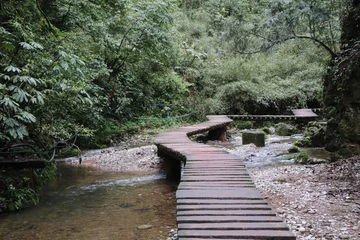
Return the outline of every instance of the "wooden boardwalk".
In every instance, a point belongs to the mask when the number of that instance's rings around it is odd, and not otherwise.
[[[296,240],[295,236],[290,232],[286,224],[271,209],[254,185],[241,159],[220,149],[203,144],[193,142],[187,137],[198,133],[221,128],[233,121],[226,116],[208,116],[209,121],[199,124],[181,128],[165,133],[161,133],[156,137],[155,142],[162,153],[170,156],[186,163],[176,195],[177,201],[177,212],[178,234],[179,240],[229,239],[280,239]]]
[[[321,110],[317,109],[296,109],[292,110],[292,115],[228,115],[228,117],[235,120],[254,121],[311,121],[315,120],[319,116],[314,112],[318,112]]]

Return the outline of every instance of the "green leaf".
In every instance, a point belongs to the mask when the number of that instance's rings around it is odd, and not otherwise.
[[[20,45],[21,46],[25,49],[29,50],[33,50],[35,48],[33,46],[25,42],[21,42],[19,43]]]
[[[4,69],[4,70],[8,72],[12,72],[21,73],[21,70],[18,68],[14,66],[10,65],[8,66]]]
[[[17,109],[19,106],[20,105],[11,99],[7,97],[2,97],[4,98],[0,100],[0,104],[3,105],[4,105],[11,108],[12,109]]]
[[[38,43],[36,42],[30,42],[30,45],[34,46],[33,47],[41,50],[45,48],[44,47]]]

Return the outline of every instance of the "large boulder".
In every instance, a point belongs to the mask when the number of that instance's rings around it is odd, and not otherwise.
[[[279,135],[280,136],[289,136],[295,133],[296,133],[296,128],[294,126],[284,123],[278,123],[277,125],[276,123],[275,130],[275,134]]]
[[[325,77],[324,86],[324,106],[328,121],[327,130],[325,138],[327,150],[333,152],[338,151],[343,157],[345,152],[347,158],[350,154],[356,154],[360,140],[360,52],[360,6],[354,3],[348,15],[343,22],[343,30],[341,42],[341,50],[337,55],[332,58],[328,73]],[[355,149],[353,153],[348,149]]]

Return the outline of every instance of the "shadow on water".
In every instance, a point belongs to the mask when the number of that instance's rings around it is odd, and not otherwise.
[[[40,204],[33,208],[9,214],[0,214],[0,239],[122,239],[126,240],[137,239],[151,240],[156,239],[167,239],[169,230],[176,227],[176,203],[175,194],[177,183],[168,182],[162,174],[151,174],[144,172],[106,172],[91,168],[73,166],[61,164],[58,170],[58,178],[45,191]],[[136,227],[142,225],[153,225],[150,229],[141,230]]]

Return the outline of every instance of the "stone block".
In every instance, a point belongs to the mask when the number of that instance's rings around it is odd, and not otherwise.
[[[243,145],[249,144],[252,143],[259,147],[261,147],[265,146],[265,133],[261,132],[249,131],[247,131],[242,133],[242,139]]]

